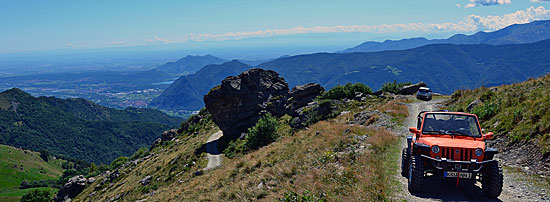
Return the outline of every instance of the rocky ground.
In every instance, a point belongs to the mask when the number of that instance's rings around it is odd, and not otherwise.
[[[395,196],[395,200],[413,201],[549,201],[548,190],[548,181],[540,177],[531,175],[524,172],[520,168],[505,166],[504,173],[504,184],[502,193],[498,199],[492,199],[484,197],[481,190],[481,185],[478,181],[475,185],[462,184],[457,188],[453,181],[446,181],[435,179],[428,179],[425,182],[424,193],[420,194],[410,194],[407,189],[407,179],[399,175],[394,176],[398,182]],[[433,100],[428,102],[420,101],[416,101],[407,105],[409,109],[409,116],[404,126],[394,127],[394,131],[402,137],[403,148],[407,146],[405,136],[408,135],[407,127],[412,127],[416,125],[416,115],[423,110],[433,110],[439,108],[438,104],[444,100]],[[401,172],[400,167],[397,173]],[[504,162],[500,158],[499,162]],[[399,159],[399,165],[402,159]]]

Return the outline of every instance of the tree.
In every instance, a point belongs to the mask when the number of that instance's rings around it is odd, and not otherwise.
[[[50,155],[50,153],[46,150],[41,150],[40,152],[40,156],[44,161],[48,162]]]
[[[20,201],[23,202],[50,202],[52,199],[52,193],[47,190],[40,190],[36,189],[34,190],[33,190],[24,195],[23,196]]]

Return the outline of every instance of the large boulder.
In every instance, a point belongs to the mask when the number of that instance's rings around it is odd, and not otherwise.
[[[163,142],[167,141],[171,141],[173,139],[177,136],[177,129],[169,129],[171,130],[164,131],[161,135],[161,139]]]
[[[294,128],[302,128],[312,123],[323,119],[328,118],[334,115],[332,112],[336,110],[336,105],[331,101],[325,101],[320,103],[315,101],[309,103],[305,106],[298,109],[293,112],[293,118],[291,122],[290,121],[290,126]]]
[[[290,115],[295,115],[294,113],[296,110],[305,106],[318,96],[324,91],[324,89],[320,84],[314,83],[307,83],[309,84],[300,85],[295,87],[291,89],[289,93],[289,97],[288,101],[286,105],[287,111],[290,112]]]
[[[62,202],[70,199],[76,197],[79,193],[83,191],[86,186],[87,180],[83,175],[79,175],[69,179],[68,182],[63,185],[59,190],[54,199],[55,202]]]
[[[418,92],[419,88],[421,87],[425,87],[427,86],[426,83],[422,82],[419,82],[419,83],[411,85],[406,85],[408,86],[401,87],[398,93],[398,94],[407,95],[412,95]]]
[[[241,134],[254,125],[260,118],[263,114],[268,112],[276,116],[282,116],[286,112],[285,107],[289,94],[289,90],[288,85],[282,77],[275,71],[259,69],[250,69],[237,76],[230,76],[223,80],[221,85],[214,87],[204,98],[207,111],[212,115],[212,119],[219,127],[223,132],[222,142],[238,138]]]

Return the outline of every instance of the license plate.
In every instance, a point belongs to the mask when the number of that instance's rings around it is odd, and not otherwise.
[[[444,171],[444,176],[447,177],[456,178],[457,176],[457,172],[451,171],[446,171],[445,173]],[[460,178],[471,178],[472,174],[473,173],[461,172],[460,173],[459,179]]]

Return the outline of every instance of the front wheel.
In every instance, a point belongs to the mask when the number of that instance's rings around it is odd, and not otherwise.
[[[409,173],[409,164],[410,156],[409,156],[407,148],[404,148],[402,151],[401,168],[401,175],[404,177],[408,177]]]
[[[487,197],[496,198],[500,195],[502,191],[503,181],[503,173],[502,168],[498,163],[497,161],[493,161],[495,162],[488,163],[482,174],[482,181],[481,179],[482,187],[483,194],[487,196]]]
[[[417,192],[421,192],[424,180],[424,166],[422,158],[418,155],[413,155],[415,156],[410,156],[411,160],[410,161],[409,167],[408,188],[409,192],[413,193]]]

